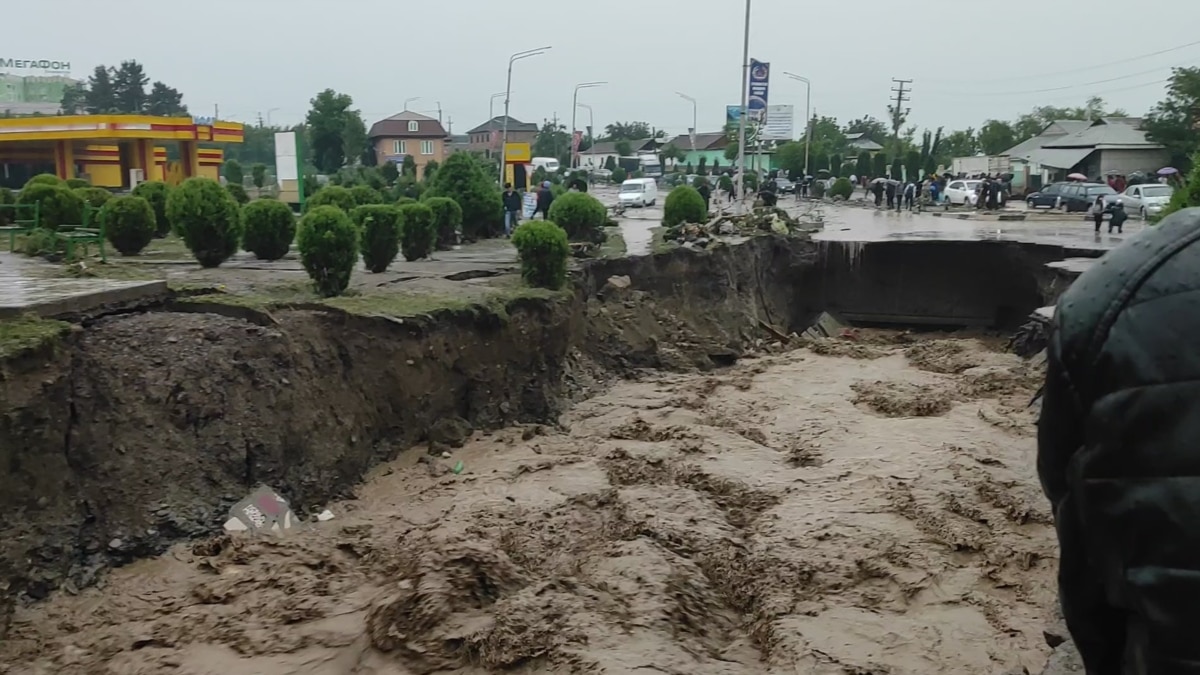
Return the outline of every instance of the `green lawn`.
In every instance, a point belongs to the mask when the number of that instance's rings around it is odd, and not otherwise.
[[[70,331],[70,324],[59,321],[42,319],[32,315],[28,315],[17,318],[0,320],[0,359],[5,359],[38,347],[50,340],[60,337]]]

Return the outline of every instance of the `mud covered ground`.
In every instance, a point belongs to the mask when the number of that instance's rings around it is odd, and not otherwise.
[[[0,673],[389,675],[437,673],[641,673],[988,674],[1023,665],[1037,673],[1049,652],[1041,633],[1052,618],[1055,545],[1049,514],[1034,477],[1033,413],[1027,408],[1039,375],[1017,359],[976,340],[929,340],[874,334],[746,360],[717,374],[653,374],[581,403],[564,416],[559,427],[519,426],[476,437],[446,458],[415,449],[376,469],[352,500],[329,505],[337,518],[283,539],[214,538],[112,571],[99,586],[17,609],[10,636],[0,646]]]

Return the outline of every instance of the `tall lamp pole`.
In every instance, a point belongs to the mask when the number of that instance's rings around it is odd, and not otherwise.
[[[607,82],[596,81],[578,84],[574,88],[572,112],[571,145],[572,149],[570,163],[571,168],[576,168],[576,154],[574,150],[575,135],[576,131],[576,113],[579,106],[578,99],[578,94],[581,89],[593,88],[605,85]]]
[[[420,100],[421,97],[410,97],[412,98],[405,99],[403,109],[405,111],[407,111],[410,103]]]
[[[744,31],[743,72],[740,100],[739,129],[738,137],[739,141],[738,154],[737,188],[745,198],[745,185],[744,181],[745,173],[746,149],[746,128],[747,120],[749,73],[750,68],[749,55],[750,22],[751,18],[751,0],[746,0]]]
[[[589,115],[589,132],[588,136],[590,141],[593,137],[594,133],[594,112],[592,106],[584,103],[578,103],[577,106],[588,111]]]
[[[506,96],[506,92],[500,92],[491,95],[489,103],[488,138],[488,153],[493,152],[496,138],[494,137],[495,129],[494,121],[495,117],[494,112],[494,106],[495,100]]]
[[[809,79],[790,72],[783,73],[791,79],[804,83],[806,86],[806,99],[805,116],[806,124],[805,161],[804,168],[805,176],[809,175],[809,155],[811,144],[811,137],[812,127],[810,114],[811,92],[811,83]]]
[[[691,142],[691,150],[693,154],[696,152],[695,140],[696,134],[698,131],[697,125],[698,115],[698,107],[696,99],[686,94],[677,91],[676,94],[680,97],[690,102],[693,108],[693,125],[689,134]]]
[[[506,151],[511,91],[512,70],[515,61],[540,55],[552,48],[548,46],[516,53],[510,56],[507,73],[507,80],[505,96],[504,118],[501,151],[501,160],[499,170],[499,183],[502,187],[504,181],[506,158]]]

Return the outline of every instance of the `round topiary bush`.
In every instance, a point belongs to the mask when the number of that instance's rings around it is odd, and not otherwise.
[[[399,197],[395,202],[394,206],[402,206],[408,204],[417,203],[417,199],[409,197]]]
[[[663,226],[672,227],[684,223],[704,223],[707,219],[707,210],[704,200],[696,189],[690,186],[683,185],[675,188],[668,194],[664,204],[664,211]]]
[[[88,206],[95,208],[101,208],[113,197],[112,193],[105,189],[96,187],[81,187],[72,189],[84,202]]]
[[[433,211],[436,234],[436,250],[449,250],[458,240],[463,218],[462,208],[452,199],[444,197],[431,197],[423,201]]]
[[[242,245],[243,249],[254,253],[257,259],[271,261],[277,260],[287,255],[296,232],[296,218],[290,206],[277,200],[260,199],[251,202],[242,208],[242,216],[244,233]]]
[[[359,184],[350,188],[349,191],[356,204],[360,206],[365,205],[380,204],[384,204],[386,200],[380,191],[368,185]]]
[[[132,191],[132,195],[146,199],[154,211],[156,219],[156,237],[162,238],[169,234],[171,229],[170,222],[166,214],[166,201],[172,189],[169,185],[161,181],[148,181],[138,184]]]
[[[86,188],[91,187],[90,181],[79,178],[70,178],[65,181],[67,187],[73,189]]]
[[[446,197],[456,200],[463,212],[462,233],[465,239],[470,240],[499,235],[503,230],[503,208],[500,191],[495,184],[494,177],[484,171],[479,161],[466,152],[451,154],[437,171],[423,196],[427,198]]]
[[[329,185],[322,188],[306,200],[305,209],[309,210],[322,206],[335,206],[348,214],[358,205],[350,191],[344,187],[333,185]]]
[[[227,183],[226,189],[240,206],[248,204],[250,200],[248,193],[241,184],[233,183]]]
[[[53,174],[47,173],[34,176],[26,182],[22,189],[35,185],[66,186],[64,181]]]
[[[359,227],[360,239],[360,249],[363,261],[368,270],[374,273],[384,272],[395,258],[400,248],[401,213],[399,207],[382,204],[370,204],[357,207],[351,214],[352,221]]]
[[[402,253],[407,261],[415,261],[426,257],[432,252],[437,235],[434,214],[430,207],[422,203],[414,203],[398,207],[401,216],[400,223],[400,245]]]
[[[192,177],[170,192],[166,205],[166,212],[173,229],[182,239],[198,262],[204,267],[217,267],[237,251],[242,230],[241,214],[237,203],[227,190],[216,181],[201,177]]]
[[[607,221],[607,209],[598,199],[586,193],[578,192],[570,192],[554,199],[549,210],[548,219],[559,225],[566,232],[570,241],[580,241],[600,243],[605,240],[604,226]]]
[[[626,180],[628,176],[627,170],[619,166],[611,170],[611,174],[610,178],[611,182],[618,185]]]
[[[528,221],[517,227],[512,236],[512,242],[518,251],[523,279],[530,285],[555,290],[560,289],[565,282],[570,248],[566,232],[551,221]]]
[[[331,205],[313,207],[301,218],[298,226],[297,243],[300,252],[302,265],[312,280],[316,292],[323,297],[339,296],[347,288],[358,257],[358,230],[345,211]]]
[[[100,217],[106,237],[116,250],[126,256],[137,255],[153,240],[156,228],[155,216],[152,207],[144,198],[133,196],[120,196],[108,200],[100,210]]]
[[[826,190],[825,188],[826,182],[823,180],[814,180],[810,186],[809,192],[811,197],[815,199],[822,199],[825,195]]]
[[[853,193],[853,186],[847,178],[837,178],[834,182],[828,193],[831,198],[840,197],[847,200]]]
[[[81,197],[62,183],[52,184],[44,181],[35,183],[31,181],[22,189],[16,203],[26,205],[35,203],[39,205],[39,224],[46,229],[55,230],[61,225],[82,225],[84,202]]]

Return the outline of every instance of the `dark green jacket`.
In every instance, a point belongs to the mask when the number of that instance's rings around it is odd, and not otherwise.
[[[1098,261],[1059,299],[1048,354],[1048,365],[1038,437],[1038,469],[1044,491],[1052,503],[1060,542],[1060,597],[1068,624],[1090,674],[1179,675],[1200,674],[1200,209],[1186,209],[1139,233]]]

